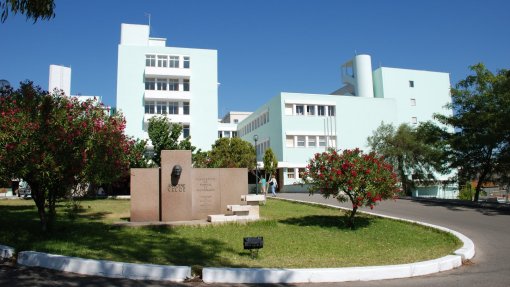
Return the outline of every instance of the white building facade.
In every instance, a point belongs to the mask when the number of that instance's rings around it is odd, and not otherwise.
[[[217,120],[218,100],[217,50],[166,47],[166,38],[152,38],[149,34],[150,27],[145,25],[121,24],[121,39],[118,48],[117,91],[116,104],[118,111],[122,112],[126,120],[126,133],[136,138],[148,139],[147,131],[148,121],[153,116],[166,116],[171,122],[181,124],[183,128],[182,138],[190,136],[193,145],[203,150],[208,150],[217,138],[218,124]]]
[[[218,138],[232,138],[238,136],[237,131],[239,123],[251,114],[251,112],[242,112],[232,111],[228,113],[222,118],[218,120]]]
[[[280,186],[283,191],[305,191],[300,185],[300,173],[304,171],[308,161],[315,153],[324,151],[328,148],[345,149],[359,148],[368,151],[367,139],[383,122],[397,126],[403,123],[413,125],[433,119],[433,113],[451,114],[450,110],[445,109],[444,105],[451,102],[449,74],[445,73],[381,67],[372,72],[370,55],[358,55],[342,66],[342,76],[345,86],[331,94],[317,94],[281,93],[262,106],[238,125],[238,135],[245,140],[254,143],[253,136],[258,135],[257,147],[258,161],[262,160],[265,149],[271,147],[279,162],[279,178]],[[433,192],[447,194],[441,197],[454,197],[454,190],[440,190],[448,187],[437,187],[436,192],[428,187],[426,192],[431,196],[437,195]]]

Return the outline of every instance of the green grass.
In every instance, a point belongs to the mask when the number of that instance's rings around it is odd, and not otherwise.
[[[129,218],[129,200],[91,200],[81,201],[78,217],[73,221],[66,215],[64,202],[59,207],[59,218],[53,232],[44,234],[40,230],[36,210],[32,200],[0,200],[0,244],[12,246],[19,250],[32,250],[88,258],[130,262],[176,265],[295,268],[364,266],[408,263],[436,258],[450,254],[461,245],[460,241],[452,235],[429,228],[413,224],[359,214],[356,219],[357,229],[352,231],[343,224],[343,213],[335,209],[268,199],[267,205],[261,207],[261,215],[265,220],[244,224],[230,224],[196,227],[117,227],[111,223]],[[264,246],[257,259],[252,259],[247,251],[243,250],[242,239],[247,236],[264,236]]]

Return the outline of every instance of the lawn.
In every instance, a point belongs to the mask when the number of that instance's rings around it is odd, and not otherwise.
[[[59,219],[52,233],[44,233],[40,231],[36,209],[32,200],[0,200],[0,244],[11,246],[19,250],[33,250],[87,258],[129,262],[193,266],[205,266],[299,268],[364,266],[408,263],[436,258],[450,254],[462,244],[452,235],[423,226],[359,214],[356,219],[357,229],[352,231],[343,224],[343,213],[335,209],[268,199],[266,206],[260,206],[263,220],[246,224],[229,224],[194,227],[187,226],[173,227],[119,227],[111,223],[129,219],[129,200],[86,200],[78,202],[81,206],[75,219],[71,219],[64,202],[58,206]],[[264,236],[264,246],[257,259],[252,259],[247,251],[243,250],[242,238],[247,236]]]

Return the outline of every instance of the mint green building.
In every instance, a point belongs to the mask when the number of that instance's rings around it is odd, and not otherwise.
[[[118,47],[117,87],[116,105],[118,110],[126,117],[126,133],[132,137],[147,139],[147,123],[150,118],[159,115],[168,117],[171,122],[178,123],[183,126],[183,133],[181,137],[191,136],[192,145],[207,151],[217,138],[218,125],[217,121],[218,95],[217,50],[170,47],[166,46],[166,39],[149,37],[150,27],[145,25],[121,24],[121,41]]]
[[[357,147],[367,151],[367,139],[382,122],[397,125],[404,123],[416,125],[420,122],[433,120],[433,113],[451,114],[451,111],[444,108],[445,104],[451,103],[449,74],[445,73],[382,67],[372,71],[370,55],[358,55],[351,60],[342,65],[342,77],[344,86],[330,94],[321,94],[281,93],[270,100],[238,124],[238,135],[245,140],[254,143],[254,136],[257,135],[257,150],[259,167],[262,163],[262,157],[266,148],[271,147],[278,159],[279,165],[278,177],[282,191],[306,191],[299,184],[301,172],[305,169],[307,162],[315,153],[323,151],[330,147],[338,149],[352,149]],[[442,197],[456,197],[456,187],[442,186],[417,188],[416,195]],[[446,180],[447,175],[441,179]]]

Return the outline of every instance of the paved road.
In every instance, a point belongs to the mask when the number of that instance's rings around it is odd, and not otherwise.
[[[422,221],[447,227],[459,231],[472,239],[476,247],[476,254],[471,263],[454,270],[427,276],[405,279],[364,282],[355,282],[320,284],[296,284],[296,286],[375,286],[379,287],[390,286],[421,286],[426,287],[453,286],[466,287],[470,286],[497,287],[505,287],[510,286],[510,231],[508,227],[510,223],[510,212],[506,210],[498,210],[473,207],[465,207],[441,203],[421,202],[410,200],[386,201],[377,206],[372,212]],[[255,286],[255,284],[218,284],[190,283],[169,283],[149,281],[141,281],[85,276],[36,268],[18,267],[12,267],[7,264],[0,264],[0,286],[146,286]],[[333,204],[339,205],[334,199],[326,200],[319,196],[308,196],[308,194],[282,194],[281,197]],[[290,286],[283,284],[274,284],[266,286]]]

